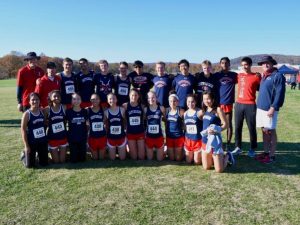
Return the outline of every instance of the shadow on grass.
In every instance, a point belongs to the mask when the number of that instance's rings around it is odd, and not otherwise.
[[[20,119],[12,119],[10,120],[0,120],[0,127],[8,127],[6,128],[13,127],[20,127],[21,121]]]
[[[245,152],[241,155],[236,157],[236,166],[227,168],[226,173],[242,174],[245,173],[269,173],[285,175],[293,175],[300,174],[300,143],[278,143],[278,150],[276,154],[276,162],[269,164],[264,164],[260,162],[248,157]],[[117,159],[115,161],[107,160],[109,159],[94,161],[88,157],[87,161],[80,163],[70,164],[72,163],[58,164],[52,164],[45,168],[49,169],[72,169],[76,170],[87,169],[110,168],[131,168],[144,167],[158,167],[171,165],[178,166],[185,166],[189,167],[192,166],[183,161],[179,162],[171,161],[167,159],[161,162],[156,161],[140,160],[139,161],[128,159],[121,161]],[[263,144],[259,143],[259,147]],[[245,148],[247,145],[245,143]]]

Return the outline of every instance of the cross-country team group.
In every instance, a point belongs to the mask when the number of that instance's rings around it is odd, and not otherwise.
[[[227,56],[220,59],[220,72],[213,73],[211,61],[206,60],[201,63],[202,71],[193,75],[189,71],[189,62],[184,59],[178,62],[178,75],[170,75],[165,72],[165,63],[160,61],[155,64],[156,75],[143,72],[143,62],[138,60],[133,63],[133,71],[128,73],[129,65],[124,61],[119,63],[119,74],[114,75],[109,72],[109,63],[105,60],[99,60],[100,73],[96,73],[90,70],[88,60],[84,58],[79,60],[80,70],[77,74],[73,72],[73,61],[69,58],[63,59],[63,71],[57,74],[55,62],[48,62],[46,74],[37,64],[40,57],[34,52],[29,52],[25,58],[27,65],[18,70],[17,85],[18,110],[22,112],[21,131],[24,148],[22,160],[26,167],[35,167],[38,162],[42,167],[50,163],[64,163],[69,150],[69,161],[73,163],[85,161],[88,150],[94,160],[107,158],[124,160],[129,157],[134,160],[156,160],[161,161],[165,159],[180,161],[184,160],[188,163],[202,164],[204,169],[214,168],[218,172],[223,172],[227,165],[235,165],[235,155],[242,154],[242,127],[245,118],[249,130],[250,142],[248,156],[265,163],[274,163],[277,140],[276,128],[279,109],[283,105],[285,94],[285,78],[274,66],[278,63],[270,56],[264,55],[258,63],[264,69],[262,74],[251,72],[252,60],[248,56],[241,59],[242,72],[238,74],[230,70],[230,61]],[[263,137],[263,153],[257,154],[257,136],[256,127],[261,128]],[[235,145],[231,146],[232,131],[235,130]],[[226,141],[222,142],[221,132],[226,130]],[[235,87],[237,83],[238,89],[235,101]],[[259,91],[257,101],[255,95]],[[235,122],[234,129],[231,121]]]

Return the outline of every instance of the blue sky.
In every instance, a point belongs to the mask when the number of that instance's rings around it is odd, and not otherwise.
[[[178,0],[153,0],[149,1],[127,0],[108,0],[104,1],[88,0],[41,1],[35,0],[5,0],[0,2],[0,15],[1,39],[0,57],[14,50],[26,53],[30,51],[42,52],[49,56],[70,57],[74,59],[85,57],[91,61],[96,61],[104,58],[111,62],[117,62],[123,60],[130,62],[139,59],[145,62],[154,62],[160,60],[171,62],[176,62],[182,58],[186,58],[190,61],[198,63],[206,59],[216,62],[223,56],[228,56],[232,58],[252,54],[271,53],[300,55],[300,3],[296,0],[274,1],[230,1],[212,0],[208,1]]]

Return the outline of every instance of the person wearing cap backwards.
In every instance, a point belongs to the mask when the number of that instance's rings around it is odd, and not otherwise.
[[[44,75],[40,80],[39,84],[36,85],[35,92],[39,94],[40,96],[40,105],[43,109],[44,108],[48,106],[49,96],[48,96],[51,91],[56,90],[60,90],[61,77],[60,79],[60,77],[56,75],[56,64],[53,62],[48,62],[47,65],[47,74]]]
[[[277,140],[276,128],[279,109],[283,106],[285,95],[285,77],[274,67],[277,63],[272,57],[267,55],[262,57],[258,63],[258,65],[261,65],[263,69],[263,74],[262,79],[260,85],[259,93],[257,101],[257,108],[256,121],[257,127],[262,128],[263,142],[264,153],[257,155],[256,159],[264,163],[271,163],[275,161],[275,155]]]
[[[176,92],[176,93],[179,98],[179,107],[182,109],[186,110],[187,108],[186,102],[187,98],[188,95],[193,94],[193,88],[195,85],[196,80],[194,76],[193,75],[189,73],[189,68],[190,64],[189,63],[186,59],[183,59],[179,61],[178,65],[180,72],[174,79],[172,82],[172,87]]]
[[[84,108],[91,106],[91,104],[90,99],[93,93],[95,93],[95,85],[93,81],[94,71],[90,70],[89,69],[89,64],[87,59],[83,58],[82,57],[79,61],[80,69],[81,69],[79,73],[76,76],[76,81],[78,92],[82,99],[81,107]]]
[[[43,70],[38,66],[37,67],[37,62],[40,58],[41,57],[37,56],[35,52],[29,52],[24,59],[27,63],[28,64],[20,69],[19,70],[17,76],[17,97],[18,103],[17,107],[20,112],[24,111],[30,107],[29,101],[29,97],[30,93],[34,92],[36,84],[36,80],[41,77],[45,74]]]
[[[235,85],[237,82],[237,73],[230,71],[230,59],[227,57],[222,57],[220,60],[221,71],[215,74],[217,78],[218,82],[219,96],[219,101],[221,109],[224,111],[226,118],[228,122],[226,146],[226,150],[228,151],[230,150],[229,146],[231,142],[233,131],[232,124],[233,108],[233,104],[235,100]]]
[[[147,94],[153,86],[153,81],[152,83],[153,77],[153,75],[149,73],[144,72],[143,69],[144,65],[142,61],[138,60],[136,61],[135,61],[133,65],[134,69],[135,70],[128,75],[131,78],[132,82],[132,86],[138,90],[139,92],[140,90],[141,98],[141,102],[143,105],[147,105],[148,104],[147,99]]]

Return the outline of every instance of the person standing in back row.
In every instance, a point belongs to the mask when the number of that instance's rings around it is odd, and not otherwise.
[[[261,79],[260,75],[252,72],[251,69],[252,63],[252,59],[248,57],[244,57],[241,61],[241,65],[244,72],[238,74],[238,93],[237,98],[234,109],[235,111],[234,119],[235,121],[235,144],[236,148],[232,152],[233,154],[238,155],[243,151],[241,150],[242,144],[242,132],[244,117],[248,127],[250,138],[250,148],[248,152],[249,157],[255,157],[255,150],[257,147],[256,117],[256,101],[255,103],[256,95],[256,91],[258,91]]]
[[[257,104],[257,110],[256,119],[257,127],[260,127],[262,130],[264,150],[263,154],[257,156],[256,159],[266,164],[271,163],[275,161],[275,154],[277,142],[277,136],[276,131],[277,121],[279,110],[283,105],[285,96],[285,77],[273,66],[278,63],[270,56],[263,56],[258,63],[258,65],[262,65],[263,71],[262,82],[261,80]]]
[[[229,150],[229,146],[231,142],[233,132],[232,123],[233,108],[233,104],[235,100],[235,85],[237,82],[237,73],[233,72],[230,71],[230,60],[228,57],[224,57],[220,59],[220,61],[221,71],[216,74],[218,82],[219,90],[219,101],[221,109],[224,111],[228,124],[227,133],[226,148],[227,152]]]

